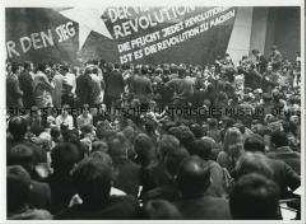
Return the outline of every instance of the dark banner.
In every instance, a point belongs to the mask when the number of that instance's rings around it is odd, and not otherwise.
[[[181,63],[203,64],[214,60],[217,56],[225,53],[228,45],[237,11],[236,7],[158,7],[150,8],[128,7],[114,7],[102,9],[66,8],[49,9],[45,8],[6,8],[6,40],[7,58],[14,60],[30,60],[36,62],[55,62],[64,61],[74,63],[84,62],[89,59],[102,58],[108,61],[127,63]]]

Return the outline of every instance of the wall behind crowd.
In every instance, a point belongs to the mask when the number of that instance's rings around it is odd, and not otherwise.
[[[270,55],[272,46],[277,45],[284,57],[290,60],[295,60],[296,52],[300,50],[300,11],[299,7],[242,7],[238,9],[238,13],[235,21],[231,38],[227,50],[232,57],[234,62],[237,63],[243,55],[251,55],[252,49],[257,49],[266,56]]]
[[[267,21],[267,30],[265,50],[264,53],[268,55],[273,44],[276,44],[281,52],[290,60],[294,60],[296,51],[300,51],[301,42],[300,44],[300,9],[297,7],[284,8],[278,7],[274,7],[269,10]]]

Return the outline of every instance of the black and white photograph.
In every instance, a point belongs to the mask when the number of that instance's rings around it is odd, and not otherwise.
[[[5,185],[5,196],[2,201],[5,205],[4,220],[58,220],[106,220],[271,220],[286,221],[303,220],[303,179],[304,151],[303,127],[304,71],[303,39],[304,25],[304,7],[302,2],[292,5],[215,5],[195,4],[147,5],[105,4],[98,2],[94,5],[22,6],[4,6],[4,26],[5,38],[2,59],[5,64],[3,72],[4,110],[2,129],[6,139],[3,139],[3,180],[0,185]]]

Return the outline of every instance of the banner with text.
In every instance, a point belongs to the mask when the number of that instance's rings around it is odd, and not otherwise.
[[[213,61],[217,56],[225,54],[237,12],[237,7],[157,7],[151,8],[129,7],[110,7],[101,9],[69,8],[58,8],[54,9],[40,8],[6,8],[6,43],[7,57],[14,60],[49,61],[57,62],[64,61],[76,63],[85,61],[89,59],[100,58],[110,61],[124,63],[178,63],[202,64]]]

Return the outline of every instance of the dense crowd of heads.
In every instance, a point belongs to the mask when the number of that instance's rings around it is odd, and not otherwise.
[[[209,65],[169,64],[149,65],[145,64],[121,65],[99,60],[89,61],[81,66],[74,66],[64,63],[43,64],[7,62],[6,78],[7,94],[7,219],[202,219],[283,219],[282,206],[289,206],[291,211],[295,211],[295,218],[299,218],[300,206],[299,196],[293,193],[300,185],[300,57],[289,62],[274,46],[269,57],[263,55],[257,50],[253,50],[251,56],[244,56],[236,66],[228,54]]]

